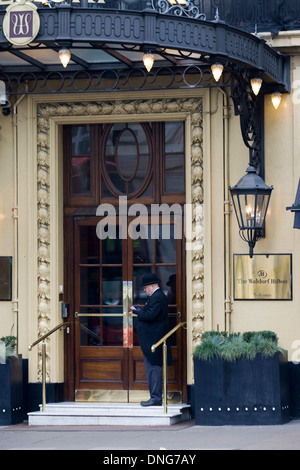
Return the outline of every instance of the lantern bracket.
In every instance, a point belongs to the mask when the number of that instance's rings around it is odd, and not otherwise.
[[[257,174],[264,179],[264,103],[262,90],[256,97],[251,88],[251,78],[255,75],[260,76],[260,71],[256,74],[250,73],[246,69],[233,64],[231,76],[231,97],[233,101],[235,114],[240,117],[240,124],[243,141],[249,150],[249,164],[256,169]]]

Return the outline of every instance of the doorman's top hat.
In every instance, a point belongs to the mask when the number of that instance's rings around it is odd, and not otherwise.
[[[146,274],[143,276],[141,285],[144,286],[150,285],[153,284],[157,284],[161,282],[159,278],[154,274],[152,273],[148,273],[150,274]]]

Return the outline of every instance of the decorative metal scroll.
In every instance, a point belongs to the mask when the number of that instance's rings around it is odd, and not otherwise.
[[[119,69],[108,69],[100,71],[84,70],[85,71],[49,72],[38,72],[8,73],[0,72],[0,80],[3,80],[10,95],[25,94],[77,93],[138,90],[147,90],[185,88],[221,87],[230,86],[230,76],[224,74],[222,83],[217,83],[213,80],[210,67],[206,65],[190,65],[185,67],[159,67],[155,68],[148,74],[145,68]]]
[[[235,27],[242,27],[244,31],[253,32],[270,31],[275,35],[282,30],[298,30],[300,26],[300,4],[299,0],[195,0],[196,6],[199,2],[206,15],[210,18],[218,6],[220,13],[220,17],[228,24]]]
[[[262,177],[264,176],[264,151],[262,125],[263,113],[263,106],[261,100],[261,93],[259,96],[255,96],[251,89],[250,84],[249,75],[245,70],[235,66],[231,76],[232,83],[231,86],[231,96],[234,104],[235,114],[240,116],[240,123],[243,140],[246,146],[249,150],[249,164],[255,168],[256,168],[258,174]]]
[[[190,18],[193,18],[202,20],[206,20],[206,15],[200,11],[198,7],[190,0],[186,0],[184,5],[177,0],[172,0],[172,3],[168,0],[151,0],[151,5],[154,10],[161,14],[173,14],[177,16],[186,16]]]

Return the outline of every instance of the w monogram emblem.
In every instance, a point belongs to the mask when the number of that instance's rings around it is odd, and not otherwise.
[[[10,38],[19,38],[32,37],[33,15],[33,11],[18,11],[10,13]]]

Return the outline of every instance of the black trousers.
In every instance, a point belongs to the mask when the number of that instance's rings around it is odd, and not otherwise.
[[[150,363],[148,359],[144,356],[144,362],[147,379],[150,394],[150,398],[156,401],[162,402],[162,368],[161,366],[153,365]]]

